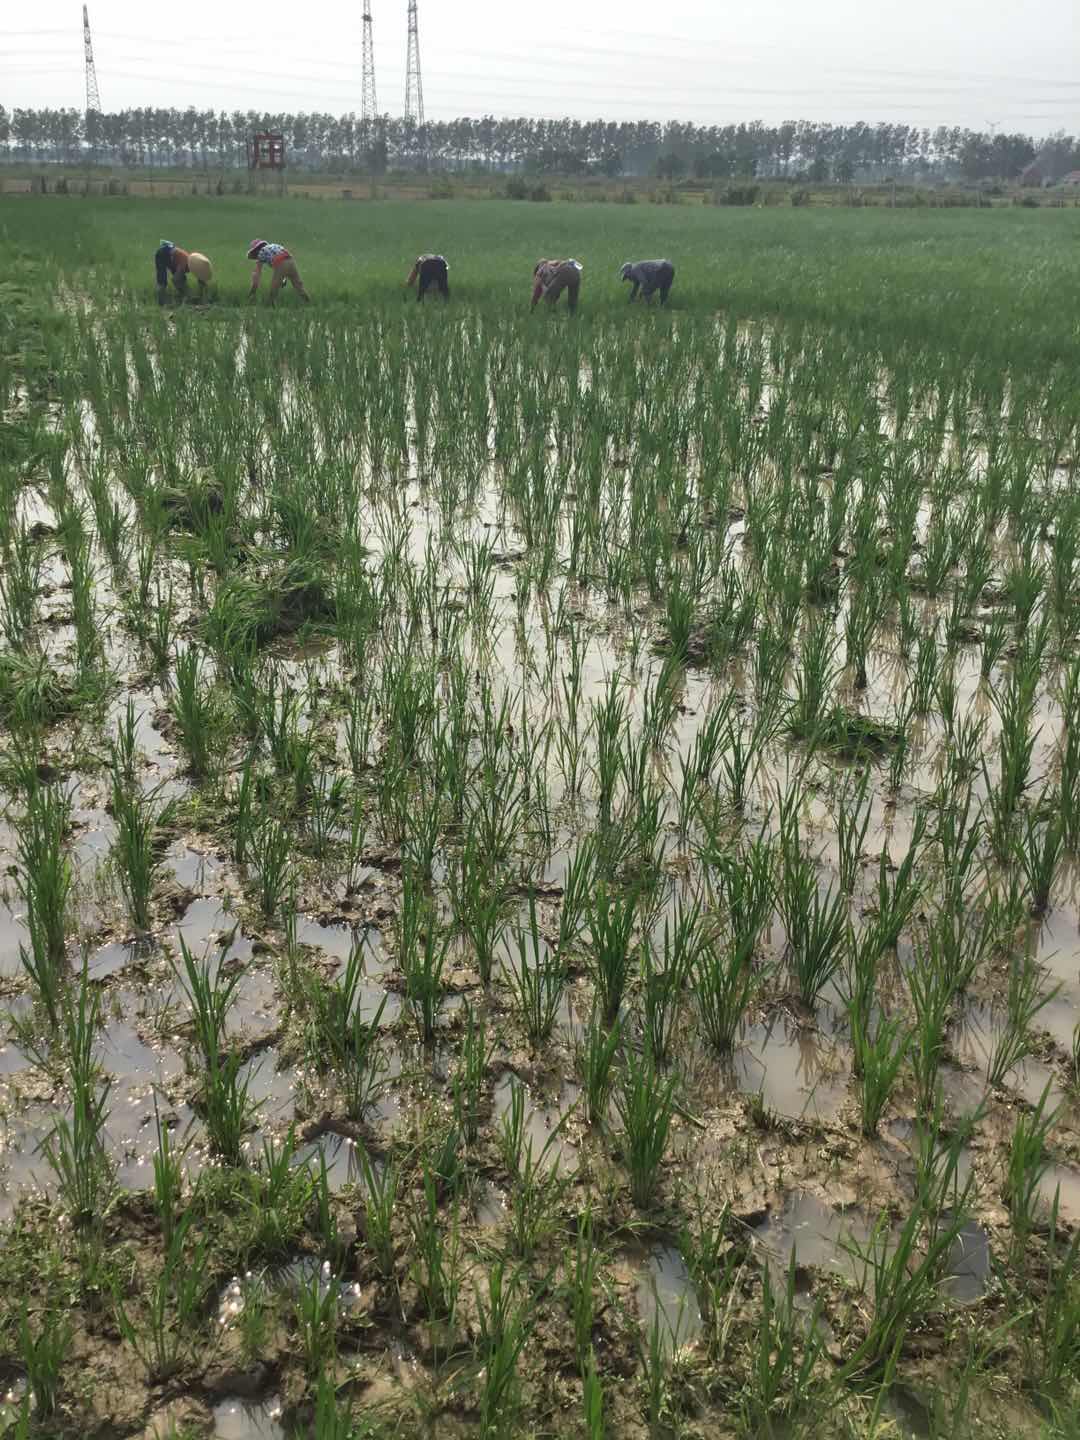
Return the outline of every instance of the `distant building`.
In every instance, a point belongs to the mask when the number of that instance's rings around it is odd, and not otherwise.
[[[1064,187],[1071,188],[1080,188],[1080,170],[1075,170],[1063,176],[1059,183]]]
[[[1038,188],[1051,183],[1051,178],[1047,164],[1042,156],[1038,156],[1021,171],[1019,178],[1019,184],[1023,187]]]

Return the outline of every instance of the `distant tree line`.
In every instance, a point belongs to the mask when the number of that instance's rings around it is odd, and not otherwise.
[[[352,114],[237,112],[147,107],[100,114],[69,109],[6,109],[0,104],[0,158],[29,163],[96,161],[124,167],[182,168],[205,172],[235,170],[246,165],[246,136],[259,129],[284,133],[290,167],[318,173],[371,173],[400,167],[571,175],[658,175],[667,179],[786,178],[845,183],[886,179],[968,181],[1015,178],[1037,155],[1049,179],[1080,167],[1080,140],[1060,133],[1040,140],[1020,133],[988,133],[957,127],[922,128],[892,123],[838,125],[805,121],[700,126],[689,123],[619,122],[480,117],[428,123],[423,129],[389,116],[365,123]]]

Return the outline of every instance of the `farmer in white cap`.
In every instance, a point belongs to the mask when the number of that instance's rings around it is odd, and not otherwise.
[[[417,258],[407,279],[406,283],[409,288],[419,281],[417,297],[418,303],[422,301],[427,290],[434,286],[442,296],[445,302],[449,300],[448,263],[442,255],[425,254]]]
[[[569,310],[573,313],[576,309],[579,294],[582,265],[574,259],[541,259],[534,268],[534,282],[531,308],[535,308],[540,299],[544,299],[553,307],[563,290],[567,291]]]
[[[282,245],[257,239],[248,247],[247,258],[255,262],[248,299],[253,299],[259,287],[263,265],[267,265],[271,268],[270,302],[273,306],[282,286],[288,279],[305,302],[309,302],[310,298],[303,284],[295,261],[290,252]]]
[[[621,269],[620,278],[624,281],[633,281],[633,287],[629,298],[632,303],[640,291],[645,302],[649,304],[654,293],[659,292],[661,306],[665,304],[675,276],[675,268],[671,261],[666,259],[659,259],[625,263]]]
[[[211,262],[207,257],[199,252],[188,252],[167,240],[161,240],[155,255],[156,284],[159,304],[164,304],[167,297],[168,281],[171,274],[174,287],[181,300],[187,297],[187,279],[189,272],[198,282],[200,299],[204,298],[213,274]]]

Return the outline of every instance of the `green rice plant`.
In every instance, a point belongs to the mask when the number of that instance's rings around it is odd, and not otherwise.
[[[615,1077],[614,1062],[620,1048],[622,1037],[622,1026],[620,1020],[609,1026],[603,1025],[594,1007],[582,1038],[576,1042],[575,1061],[585,1099],[585,1112],[589,1125],[602,1127],[606,1121],[608,1105]]]
[[[181,1370],[191,1354],[202,1329],[205,1300],[210,1274],[207,1239],[202,1236],[188,1244],[193,1222],[191,1210],[185,1212],[165,1249],[162,1268],[147,1290],[144,1305],[137,1314],[132,1312],[116,1283],[113,1289],[114,1314],[121,1336],[144,1366],[152,1383],[163,1383]]]
[[[838,802],[837,821],[838,864],[841,890],[848,895],[853,895],[857,884],[862,852],[872,813],[872,795],[869,790],[870,769],[864,766],[853,785],[845,785]]]
[[[73,877],[71,864],[64,846],[70,824],[71,797],[55,786],[34,786],[28,791],[26,812],[18,832],[18,890],[26,909],[26,923],[30,941],[29,949],[20,945],[20,960],[53,1026],[58,1022],[61,991],[67,971],[65,930]]]
[[[155,582],[154,604],[150,611],[148,620],[143,619],[140,637],[148,649],[156,669],[160,672],[166,672],[171,665],[176,616],[172,586],[163,589],[160,579]]]
[[[1017,1262],[1024,1259],[1029,1239],[1041,1220],[1039,1212],[1041,1184],[1050,1166],[1047,1140],[1059,1116],[1059,1109],[1047,1109],[1051,1086],[1049,1081],[1033,1110],[1019,1112],[1010,1142],[1003,1187],[1003,1198],[1009,1211],[1013,1238],[1013,1253]]]
[[[508,1272],[504,1260],[498,1259],[487,1269],[486,1294],[476,1290],[477,1335],[476,1346],[478,1358],[482,1363],[480,1401],[480,1436],[501,1437],[515,1432],[521,1412],[521,1396],[517,1373],[518,1361],[536,1326],[541,1295],[526,1281],[524,1269]]]
[[[211,1142],[226,1161],[232,1164],[241,1163],[243,1138],[250,1128],[255,1106],[249,1094],[252,1073],[241,1074],[244,1061],[237,1052],[227,1049],[226,1020],[242,976],[242,971],[225,971],[224,950],[219,950],[215,965],[207,957],[197,963],[181,934],[180,940],[183,971],[174,967],[191,1009],[194,1034],[203,1064],[199,1096],[199,1104]]]
[[[614,674],[610,677],[604,701],[592,701],[590,726],[595,739],[596,761],[594,771],[597,784],[597,812],[601,826],[609,826],[613,818],[613,806],[619,781],[623,773],[624,757],[624,735],[627,718],[626,702],[620,691],[620,675]]]
[[[590,1351],[582,1374],[583,1384],[583,1416],[586,1440],[603,1440],[607,1433],[604,1415],[604,1406],[603,1385],[597,1373],[594,1354]]]
[[[918,946],[908,973],[908,987],[915,1014],[915,1024],[908,1055],[914,1077],[920,1110],[924,1113],[931,1113],[946,1048],[950,1012],[955,992],[949,975],[932,961],[925,947]]]
[[[366,1150],[361,1144],[357,1149],[358,1162],[361,1179],[361,1209],[364,1239],[380,1275],[387,1280],[394,1275],[396,1258],[395,1253],[394,1218],[399,1199],[400,1170],[392,1160],[377,1169]]]
[[[265,815],[252,824],[246,852],[250,854],[257,884],[257,897],[261,915],[268,921],[273,918],[282,901],[286,879],[293,863],[293,840],[288,827],[272,816]]]
[[[146,933],[150,929],[152,893],[165,862],[160,847],[162,832],[172,823],[176,804],[171,800],[159,807],[157,800],[163,786],[159,785],[145,794],[132,791],[116,778],[112,790],[112,805],[116,827],[112,856],[118,882],[126,903],[129,919],[137,931]]]
[[[983,633],[980,675],[983,680],[988,680],[1005,653],[1010,639],[1010,629],[1007,616],[1003,611],[999,610],[994,612]]]
[[[621,1145],[624,1163],[630,1174],[631,1195],[635,1206],[642,1210],[648,1210],[654,1197],[674,1111],[677,1076],[672,1075],[662,1080],[651,1056],[646,1053],[638,1058],[628,1049],[619,1085],[615,1093],[615,1102],[622,1124]]]
[[[460,1048],[458,1061],[451,1081],[455,1121],[467,1144],[475,1144],[478,1139],[483,1092],[488,1068],[495,1052],[496,1043],[493,1039],[489,1045],[484,1018],[466,1001],[465,1008],[465,1029]]]
[[[1067,1237],[1059,1230],[1056,1200],[1050,1217],[1050,1230],[1046,1250],[1046,1280],[1036,1293],[1033,1305],[1026,1293],[1010,1286],[1012,1304],[1018,1309],[1028,1303],[1027,1323],[1018,1326],[1023,1359],[1024,1380],[1044,1404],[1065,1396],[1075,1384],[1080,1365],[1080,1233]]]
[[[36,1428],[55,1412],[74,1336],[74,1329],[70,1320],[55,1309],[43,1308],[36,1336],[31,1326],[25,1299],[19,1311],[17,1335],[19,1360],[24,1370],[36,1420]]]
[[[308,821],[312,852],[318,860],[325,858],[329,851],[344,805],[346,783],[343,776],[333,775],[323,768],[318,773],[311,787]]]
[[[40,547],[36,545],[23,522],[0,549],[2,560],[0,567],[0,630],[8,647],[16,651],[25,651],[30,643],[41,579],[42,557]]]
[[[294,1315],[300,1352],[308,1376],[313,1378],[323,1373],[334,1360],[337,1348],[338,1306],[340,1288],[338,1276],[324,1267],[313,1267],[309,1276],[299,1284],[294,1305]]]
[[[697,953],[693,970],[693,992],[702,1029],[710,1045],[720,1054],[730,1054],[736,1043],[748,1011],[753,1004],[767,977],[765,972],[754,967],[754,938],[746,935],[730,942],[718,940],[703,944]]]
[[[519,931],[517,937],[518,960],[516,965],[504,965],[504,972],[519,1009],[525,1033],[533,1046],[538,1047],[550,1037],[561,1005],[566,981],[566,966],[560,951],[551,949],[540,936],[536,911],[535,892],[530,892],[529,932]]]
[[[579,1371],[583,1376],[593,1352],[593,1334],[596,1318],[596,1294],[600,1271],[601,1255],[595,1241],[593,1216],[590,1209],[586,1208],[578,1223],[573,1252],[568,1256],[566,1290],[574,1332],[576,1354]]]
[[[921,1205],[916,1202],[898,1232],[891,1232],[887,1216],[881,1215],[865,1245],[849,1237],[841,1242],[862,1267],[872,1306],[867,1332],[838,1372],[844,1379],[879,1372],[900,1349],[909,1331],[921,1321],[936,1302],[941,1270],[964,1224],[963,1213],[953,1213],[944,1224],[932,1219]]]
[[[62,1005],[62,1023],[65,1071],[71,1099],[69,1112],[59,1116],[40,1148],[56,1177],[60,1196],[75,1225],[82,1227],[106,1214],[115,1192],[115,1173],[105,1143],[111,1082],[102,1072],[93,1052],[101,1014],[100,991],[90,985],[85,958],[77,996],[65,994]]]
[[[460,854],[458,865],[450,871],[451,898],[456,926],[472,946],[482,984],[486,987],[490,984],[494,958],[506,929],[506,904],[505,883],[496,869],[483,854],[476,838],[469,834]]]
[[[659,1440],[665,1432],[665,1422],[671,1408],[670,1336],[665,1334],[666,1322],[662,1307],[658,1304],[654,1309],[652,1321],[642,1347],[641,1355],[645,1392],[645,1411],[651,1440]]]
[[[814,1007],[821,991],[834,976],[841,963],[845,913],[845,897],[830,886],[822,896],[813,862],[786,845],[782,857],[777,899],[787,932],[787,960],[800,997],[808,1007]]]
[[[926,816],[924,810],[918,809],[915,816],[910,844],[903,860],[895,870],[890,883],[891,864],[887,849],[883,849],[879,863],[877,895],[877,927],[883,949],[894,950],[902,933],[918,908],[921,900],[921,886],[917,877],[916,866],[926,829]]]
[[[463,1255],[459,1232],[456,1208],[451,1212],[449,1234],[445,1234],[439,1217],[436,1178],[425,1165],[422,1174],[422,1199],[411,1206],[409,1220],[412,1242],[412,1258],[410,1270],[423,1312],[429,1320],[453,1323],[457,1311],[463,1274]]]
[[[853,1025],[852,1034],[860,1082],[860,1093],[863,1134],[871,1138],[877,1134],[882,1115],[887,1105],[912,1042],[912,1035],[902,1016],[887,1017],[879,1015],[872,1034],[868,1025]]]
[[[154,1204],[165,1243],[169,1244],[179,1222],[183,1189],[183,1162],[191,1143],[191,1137],[181,1145],[178,1151],[174,1148],[168,1124],[162,1123],[155,1094],[154,1109],[157,1145],[153,1158],[154,1186],[153,1195]]]
[[[642,1027],[645,1043],[658,1063],[664,1064],[670,1056],[686,983],[698,947],[697,922],[701,907],[693,906],[688,913],[681,905],[676,913],[673,930],[669,928],[669,920],[665,916],[662,958],[658,958],[652,943],[647,937],[642,945],[640,978]]]
[[[1040,967],[1029,953],[1014,959],[1010,967],[1005,1020],[988,1059],[987,1082],[991,1087],[999,1087],[1011,1070],[1032,1053],[1033,1043],[1031,1027],[1040,1011],[1055,998],[1061,985],[1043,993]]]
[[[430,1048],[434,1041],[437,1020],[443,997],[443,974],[449,947],[449,936],[439,936],[437,917],[433,907],[425,898],[415,877],[407,872],[403,884],[398,926],[400,964],[405,976],[405,1002],[411,1013],[422,1043]]]
[[[836,677],[836,639],[831,623],[822,617],[810,626],[802,648],[800,666],[795,677],[795,697],[788,716],[788,724],[794,735],[805,740],[813,739],[825,721],[828,697]]]
[[[938,625],[936,621],[931,628],[922,631],[918,640],[914,672],[911,678],[912,707],[915,715],[924,716],[930,712],[936,695],[939,672],[939,642]]]
[[[744,1433],[749,1435],[772,1434],[774,1425],[791,1425],[813,1408],[819,1425],[822,1418],[822,1387],[818,1369],[825,1347],[820,1324],[820,1301],[808,1317],[801,1316],[796,1293],[796,1253],[792,1251],[782,1292],[778,1298],[768,1266],[762,1270],[762,1310],[751,1354],[749,1379],[741,1394],[741,1416]]]
[[[1013,839],[1013,855],[1026,880],[1030,894],[1030,907],[1033,915],[1044,915],[1049,907],[1055,879],[1065,844],[1067,821],[1064,813],[1054,807],[1052,800],[1047,799],[1046,805],[1053,818],[1042,824],[1034,813],[1025,812],[1023,816],[1023,833]]]
[[[191,774],[197,781],[206,778],[212,772],[215,752],[216,707],[209,687],[204,684],[201,659],[195,647],[189,647],[177,655],[175,670],[175,687],[170,698],[170,709],[181,746],[187,757]]]
[[[370,1021],[363,1019],[363,981],[365,973],[365,945],[361,942],[353,945],[345,969],[336,981],[329,982],[314,974],[307,974],[303,981],[307,1014],[306,1045],[310,1062],[317,1070],[330,1070],[340,1085],[348,1117],[358,1121],[383,1090],[388,1063],[381,1046],[380,1027],[388,996],[384,995]]]
[[[599,1000],[601,1023],[606,1026],[612,1026],[619,1015],[631,970],[631,946],[636,910],[636,896],[618,893],[611,895],[606,884],[600,883],[595,893],[589,919],[589,971]]]

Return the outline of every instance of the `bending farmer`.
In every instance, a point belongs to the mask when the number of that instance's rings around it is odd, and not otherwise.
[[[427,290],[434,286],[445,300],[449,300],[448,264],[444,256],[427,254],[418,257],[407,279],[407,286],[411,287],[419,280],[417,299],[418,303],[422,301]]]
[[[552,306],[556,303],[563,290],[567,290],[568,308],[573,313],[576,309],[579,293],[582,265],[574,259],[553,260],[546,259],[538,262],[534,270],[534,286],[532,296],[532,309],[542,297]]]
[[[158,299],[159,304],[164,304],[167,296],[168,281],[171,274],[175,290],[181,299],[186,298],[188,273],[194,275],[199,285],[200,298],[204,297],[213,274],[211,262],[206,256],[198,252],[187,252],[167,240],[161,240],[154,256]]]
[[[639,289],[647,304],[651,301],[652,295],[659,290],[661,305],[665,304],[675,276],[675,268],[669,259],[657,259],[624,264],[619,277],[624,281],[633,281],[633,286],[630,296],[631,303],[638,297]]]
[[[254,298],[260,284],[262,267],[269,264],[271,271],[270,302],[273,306],[283,285],[288,279],[304,301],[309,302],[310,298],[305,289],[295,261],[288,250],[282,245],[255,239],[247,250],[247,259],[256,261],[249,292],[249,300]]]

